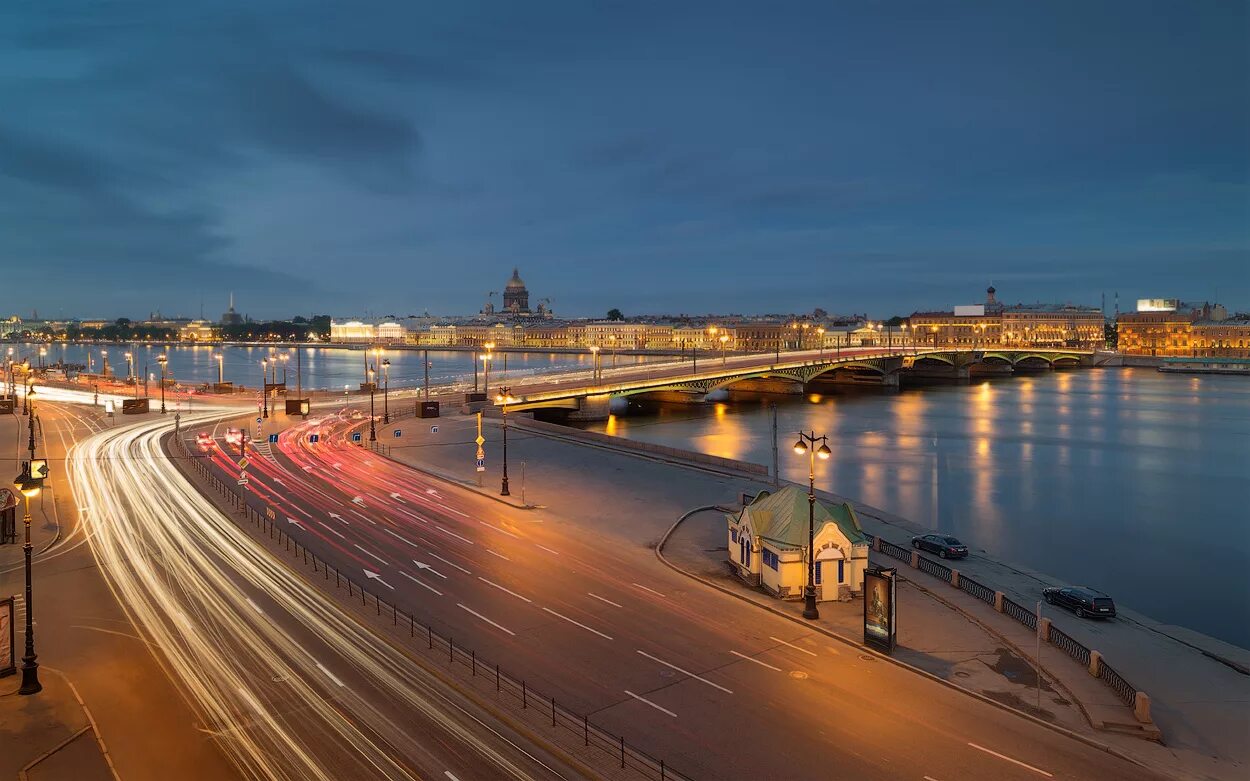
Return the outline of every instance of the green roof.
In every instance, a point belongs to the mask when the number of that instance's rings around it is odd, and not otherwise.
[[[790,485],[775,492],[761,491],[749,505],[745,507],[738,516],[739,521],[749,514],[757,534],[772,542],[795,548],[806,546],[808,527],[808,494],[798,486]],[[813,515],[817,535],[827,522],[834,522],[852,545],[867,544],[867,539],[863,532],[853,508],[847,503],[834,505],[825,503],[817,499],[813,509]]]

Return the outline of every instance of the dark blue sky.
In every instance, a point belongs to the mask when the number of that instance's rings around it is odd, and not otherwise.
[[[550,296],[558,313],[831,310],[882,315],[977,301],[991,279],[1005,300],[1098,302],[1100,293],[1220,300],[1250,309],[1250,96],[1245,3],[987,2],[710,3],[454,2],[317,3],[310,0],[191,3],[47,1],[0,3],[0,312],[126,316],[221,311],[231,289],[252,315],[474,312],[518,264],[535,300]]]

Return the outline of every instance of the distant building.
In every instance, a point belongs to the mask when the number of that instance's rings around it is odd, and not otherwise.
[[[1165,357],[1207,357],[1250,358],[1250,320],[1241,318],[1229,319],[1225,306],[1205,302],[1200,304],[1182,302],[1176,299],[1144,299],[1138,302],[1138,312],[1120,315],[1117,320],[1118,350],[1123,354]]]
[[[914,312],[907,324],[911,339],[917,347],[953,347],[968,348],[1000,346],[1021,347],[1069,347],[1092,349],[1102,345],[1105,335],[1105,320],[1099,308],[1067,304],[1027,304],[1005,305],[996,299],[996,288],[989,286],[984,304],[955,306],[951,312]]]
[[[401,323],[389,319],[371,323],[356,320],[340,322],[331,320],[330,343],[398,343],[407,341],[408,329]]]
[[[519,276],[519,271],[515,266],[512,276],[506,284],[503,296],[503,308],[506,313],[513,314],[530,314],[529,293],[524,283]]]
[[[245,318],[235,311],[233,293],[231,291],[229,299],[229,306],[227,312],[223,313],[220,321],[221,325],[240,325],[245,322]]]
[[[216,341],[221,337],[218,327],[206,320],[193,320],[179,327],[178,333],[180,341],[201,342]]]
[[[736,515],[726,515],[730,569],[741,579],[783,599],[801,599],[807,581],[809,504],[806,492],[797,486],[789,485],[775,492],[762,491]],[[814,506],[814,584],[818,601],[846,600],[862,592],[870,545],[849,502],[834,506],[817,500]]]

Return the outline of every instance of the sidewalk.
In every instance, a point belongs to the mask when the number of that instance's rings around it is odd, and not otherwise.
[[[32,697],[17,694],[21,679],[20,664],[18,674],[0,680],[0,747],[0,779],[73,779],[77,781],[118,781],[90,713],[67,678],[45,666],[39,670],[43,690]]]

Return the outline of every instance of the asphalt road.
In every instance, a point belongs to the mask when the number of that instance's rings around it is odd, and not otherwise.
[[[423,475],[346,442],[346,432],[359,421],[331,415],[288,429],[270,454],[250,450],[248,500],[260,513],[271,507],[293,537],[345,572],[355,572],[420,619],[614,731],[694,778],[759,779],[1140,779],[1152,776],[1141,768],[1046,728],[691,582],[658,566],[644,569],[587,525],[581,534],[543,523],[541,513],[516,509]],[[203,455],[232,484],[238,473],[237,455],[224,449],[221,425],[214,432],[216,446]],[[319,444],[309,443],[312,430],[322,435]]]

